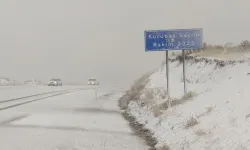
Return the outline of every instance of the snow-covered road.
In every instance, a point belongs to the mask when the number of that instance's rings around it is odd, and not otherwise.
[[[99,88],[98,91],[99,98],[95,100],[95,90],[90,88],[83,90],[47,98],[27,104],[5,110],[0,111],[0,149],[9,150],[147,150],[148,148],[142,140],[135,135],[130,128],[127,121],[124,120],[117,104],[120,97],[123,93],[113,87],[111,88]],[[57,90],[72,89],[72,86],[54,87],[55,88],[43,86],[43,87],[18,88],[2,89],[5,93],[9,93],[9,97],[0,91],[0,101],[10,98],[14,98],[24,96]],[[113,93],[110,96],[109,93]]]

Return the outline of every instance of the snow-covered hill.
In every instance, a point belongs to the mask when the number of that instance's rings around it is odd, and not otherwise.
[[[167,104],[166,92],[165,65],[150,76],[148,81],[145,81],[146,85],[144,89],[136,91],[139,97],[133,96],[133,100],[130,101],[126,110],[129,115],[135,117],[138,122],[151,131],[158,142],[155,147],[160,147],[164,146],[174,150],[213,150],[218,149],[223,150],[250,149],[250,91],[250,64],[248,60],[228,61],[213,59],[189,57],[187,63],[187,81],[188,95],[183,96],[182,64],[176,59],[172,59],[170,65],[170,90],[172,101],[172,106],[169,110]],[[135,94],[133,89],[129,94]]]

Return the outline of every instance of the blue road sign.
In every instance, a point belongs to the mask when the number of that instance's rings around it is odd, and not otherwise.
[[[155,30],[145,31],[145,51],[158,51],[177,50],[198,49],[199,49],[203,47],[203,29],[199,28],[195,28],[197,29],[184,29],[164,30]]]

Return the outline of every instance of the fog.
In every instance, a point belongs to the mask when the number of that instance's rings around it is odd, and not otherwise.
[[[245,39],[250,39],[250,22],[248,14],[250,13],[249,6],[250,2],[246,0],[182,0],[176,0],[172,1],[168,0],[0,0],[0,67],[0,76],[3,76],[21,81],[34,78],[45,81],[53,77],[61,78],[65,83],[85,83],[89,77],[95,76],[100,82],[104,84],[127,85],[131,83],[142,74],[148,71],[159,67],[164,58],[164,52],[144,52],[144,30],[151,29],[197,28],[203,28],[204,36],[204,40],[209,43],[218,44],[229,42],[237,43]]]

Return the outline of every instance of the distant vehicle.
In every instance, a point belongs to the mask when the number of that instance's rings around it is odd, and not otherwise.
[[[48,86],[62,86],[62,81],[59,79],[52,79],[48,82]]]
[[[88,81],[88,85],[99,85],[99,82],[94,78],[90,78]]]

